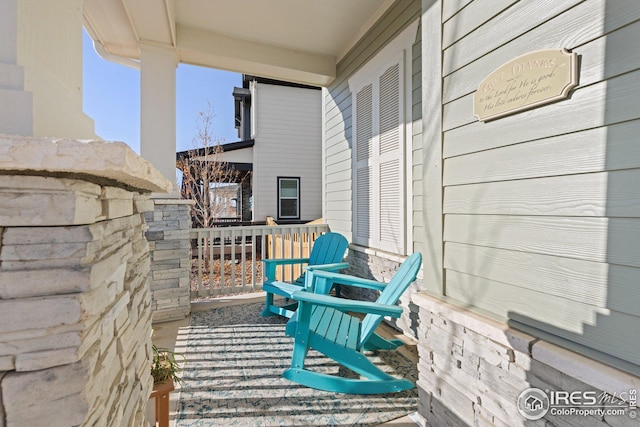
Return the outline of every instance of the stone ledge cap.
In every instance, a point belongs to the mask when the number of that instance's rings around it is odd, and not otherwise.
[[[413,303],[472,331],[481,335],[507,348],[511,348],[529,355],[529,348],[538,338],[512,328],[505,324],[457,306],[424,293],[414,293],[411,297]]]
[[[28,137],[0,134],[0,175],[5,174],[52,176],[66,178],[77,178],[103,185],[121,186],[133,190],[148,192],[170,192],[174,185],[168,180],[149,162],[138,155],[127,145],[121,142],[109,142],[97,140],[77,140],[36,137]]]
[[[636,390],[640,389],[640,378],[634,375],[604,364],[572,351],[544,341],[538,341],[532,345],[532,358],[559,371],[580,381],[624,400],[630,390]]]

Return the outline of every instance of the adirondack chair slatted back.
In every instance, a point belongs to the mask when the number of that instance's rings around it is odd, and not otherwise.
[[[309,258],[309,265],[333,264],[342,261],[348,246],[348,241],[344,236],[338,233],[329,232],[320,236],[314,241]],[[303,273],[296,279],[294,283],[300,286],[304,286],[304,280],[305,274]]]
[[[389,283],[388,283],[375,302],[381,304],[394,305],[409,286],[416,278],[421,265],[422,257],[420,253],[414,253],[404,261]],[[358,348],[362,347],[373,333],[382,320],[384,316],[372,314],[367,314],[362,321],[360,340]]]

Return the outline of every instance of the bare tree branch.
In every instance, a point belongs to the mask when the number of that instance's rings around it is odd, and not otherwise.
[[[178,167],[182,172],[181,195],[183,199],[189,199],[195,202],[191,208],[193,227],[200,228],[209,228],[222,217],[227,216],[235,200],[237,208],[238,191],[241,186],[240,173],[232,168],[230,164],[222,160],[223,149],[220,140],[214,136],[212,128],[214,115],[209,104],[207,110],[198,114],[196,136],[193,141],[195,148],[188,151],[186,156],[178,160]]]

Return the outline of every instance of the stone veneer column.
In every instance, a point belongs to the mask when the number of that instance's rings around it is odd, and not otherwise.
[[[412,299],[419,308],[419,378],[417,385],[419,396],[419,414],[425,419],[428,426],[460,425],[487,426],[621,426],[639,426],[640,422],[629,410],[629,403],[620,399],[629,399],[633,390],[640,391],[640,378],[516,330],[503,324],[423,294],[414,294]],[[541,419],[528,421],[519,413],[517,403],[519,395],[529,388],[567,392],[588,391],[605,400],[595,407],[602,410],[604,404],[627,410],[624,415],[592,414],[586,416],[555,414],[550,411]]]
[[[190,281],[191,259],[191,243],[189,237],[189,231],[191,223],[190,209],[192,202],[188,200],[168,199],[153,199],[154,205],[154,210],[145,213],[145,219],[149,227],[146,233],[151,256],[150,286],[152,298],[153,323],[159,322],[182,319],[190,314]]]
[[[0,426],[142,426],[145,422],[145,409],[153,384],[150,374],[151,339],[151,301],[148,279],[150,261],[143,213],[153,209],[150,193],[171,190],[171,184],[147,162],[121,143],[85,142],[0,135]]]

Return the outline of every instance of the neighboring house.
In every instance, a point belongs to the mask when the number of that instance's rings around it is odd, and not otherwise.
[[[423,272],[410,294],[401,299],[406,311],[397,326],[419,342],[419,414],[431,425],[525,425],[516,405],[518,395],[529,387],[563,391],[593,390],[628,407],[640,386],[640,209],[640,56],[636,42],[640,36],[640,4],[619,0],[513,1],[451,0],[326,0],[310,11],[308,3],[292,1],[144,2],[84,0],[84,21],[90,35],[110,56],[141,68],[141,153],[169,178],[175,171],[175,66],[180,61],[323,87],[320,105],[321,122],[301,120],[292,89],[255,82],[252,93],[254,175],[265,173],[264,182],[253,182],[253,194],[267,192],[270,205],[254,215],[277,215],[277,179],[300,177],[300,220],[322,216],[332,229],[350,238],[349,260],[352,274],[387,278],[409,252],[423,253]],[[567,99],[483,123],[473,116],[473,97],[483,79],[501,65],[530,51],[564,48],[579,55],[579,83]],[[306,168],[320,166],[322,213],[306,212]],[[315,162],[303,163],[300,152],[316,149],[300,137],[307,128],[322,130]],[[590,425],[631,425],[636,421],[627,414],[618,419],[609,415],[587,418]],[[570,415],[551,415],[539,425],[580,425],[582,420]],[[20,67],[11,51],[1,59]],[[283,190],[285,212],[293,204]],[[27,83],[15,90],[20,96],[26,94]],[[20,22],[0,13],[0,21]]]
[[[254,222],[262,222],[272,216],[278,223],[307,222],[320,218],[322,214],[322,150],[321,91],[319,87],[289,83],[247,75],[243,75],[243,86],[234,90],[236,109],[236,123],[240,139],[253,139],[252,210]]]
[[[210,184],[212,188],[210,197],[220,199],[214,211],[216,218],[214,222],[236,223],[241,222],[252,222],[251,193],[253,161],[252,155],[253,139],[204,148],[199,148],[176,153],[176,167],[180,171],[187,167],[194,167],[192,163],[194,159],[201,160],[196,164],[195,168],[202,172],[206,169],[204,164],[210,162],[213,169]],[[182,196],[188,198],[201,196],[202,192],[196,191],[190,195],[186,194],[186,187],[193,183],[194,178],[184,180],[184,174],[182,174],[180,181]],[[190,177],[195,177],[196,173],[191,173]],[[196,206],[206,206],[196,202]],[[209,161],[201,161],[206,157]],[[200,226],[194,222],[195,227]]]
[[[240,142],[221,144],[222,152],[214,158],[237,170],[251,171],[243,183],[244,188],[242,200],[243,211],[242,220],[257,223],[264,223],[267,217],[272,217],[279,223],[298,223],[311,221],[322,217],[321,104],[321,88],[243,75],[243,88],[234,88],[235,118]],[[187,156],[189,152],[177,153],[178,158]]]

